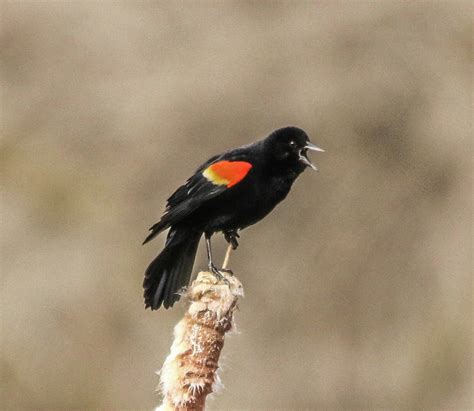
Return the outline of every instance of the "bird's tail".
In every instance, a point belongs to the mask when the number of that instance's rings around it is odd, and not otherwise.
[[[200,238],[203,234],[188,227],[171,227],[167,239],[165,247],[161,253],[153,260],[146,270],[143,284],[144,292],[145,308],[151,307],[151,310],[158,310],[162,304],[166,308],[171,307],[181,297],[177,293],[180,289],[188,284],[191,275],[192,269]]]

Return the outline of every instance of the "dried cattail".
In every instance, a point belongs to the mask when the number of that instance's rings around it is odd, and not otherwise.
[[[223,346],[225,333],[233,328],[233,313],[236,307],[238,297],[243,295],[242,285],[238,279],[231,275],[224,273],[224,280],[218,280],[211,272],[200,272],[187,291],[185,297],[191,302],[183,319],[174,327],[174,339],[170,352],[163,365],[160,376],[160,381],[163,394],[163,404],[156,409],[157,411],[174,410],[204,410],[206,396],[215,391],[219,384],[219,378],[217,374],[219,357]]]

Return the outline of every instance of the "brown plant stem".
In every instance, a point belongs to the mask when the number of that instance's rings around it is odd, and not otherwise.
[[[174,328],[174,340],[172,344],[170,353],[165,361],[160,374],[160,379],[163,395],[163,404],[156,410],[204,410],[207,395],[215,391],[219,384],[219,378],[217,374],[219,357],[224,343],[225,333],[232,329],[233,323],[233,314],[237,304],[238,297],[243,295],[242,285],[238,279],[231,275],[223,272],[224,280],[218,280],[215,275],[209,272],[200,272],[187,291],[185,297],[191,302],[183,318]]]
[[[227,248],[223,263],[222,267],[223,269],[227,269],[230,258],[230,257],[232,250],[233,249],[231,244],[229,244]]]

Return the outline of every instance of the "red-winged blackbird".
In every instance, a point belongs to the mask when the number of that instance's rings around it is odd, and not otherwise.
[[[238,230],[245,228],[257,222],[267,215],[276,205],[286,197],[294,181],[307,167],[316,168],[307,157],[307,150],[324,151],[311,143],[306,133],[297,127],[286,127],[273,132],[265,139],[214,156],[198,168],[193,176],[168,199],[166,210],[160,221],[150,228],[151,232],[145,240],[144,245],[164,230],[170,228],[163,251],[148,266],[143,284],[144,290],[145,308],[159,309],[162,304],[166,308],[170,307],[181,297],[176,293],[189,282],[200,237],[205,234],[209,268],[216,276],[222,277],[212,260],[210,237],[216,232],[223,232],[226,239],[233,247],[237,247]]]

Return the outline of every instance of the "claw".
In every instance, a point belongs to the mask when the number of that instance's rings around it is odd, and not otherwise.
[[[208,257],[208,268],[211,273],[216,277],[218,281],[223,281],[229,286],[230,286],[230,282],[223,276],[221,272],[228,272],[233,273],[229,270],[225,269],[221,269],[219,270],[214,264],[212,260],[212,255],[210,239],[210,235],[206,235],[206,245]],[[227,234],[226,232],[225,235]]]
[[[237,238],[241,238],[240,237],[237,231],[235,230],[231,231],[228,231],[224,233],[224,236],[227,242],[231,245],[233,250],[237,249],[238,245],[239,245],[237,239]]]
[[[211,263],[208,266],[210,272],[219,277],[219,276],[222,277],[222,275],[215,265]]]
[[[233,274],[231,271],[232,270],[224,269],[219,269],[212,264],[210,264],[209,267],[209,271],[213,273],[217,279],[218,281],[222,281],[226,283],[229,287],[230,286],[230,282],[228,280],[222,273],[223,272],[227,272]]]
[[[232,276],[234,275],[232,270],[230,269],[224,268],[220,268],[219,270],[220,272],[224,272],[231,275]]]

